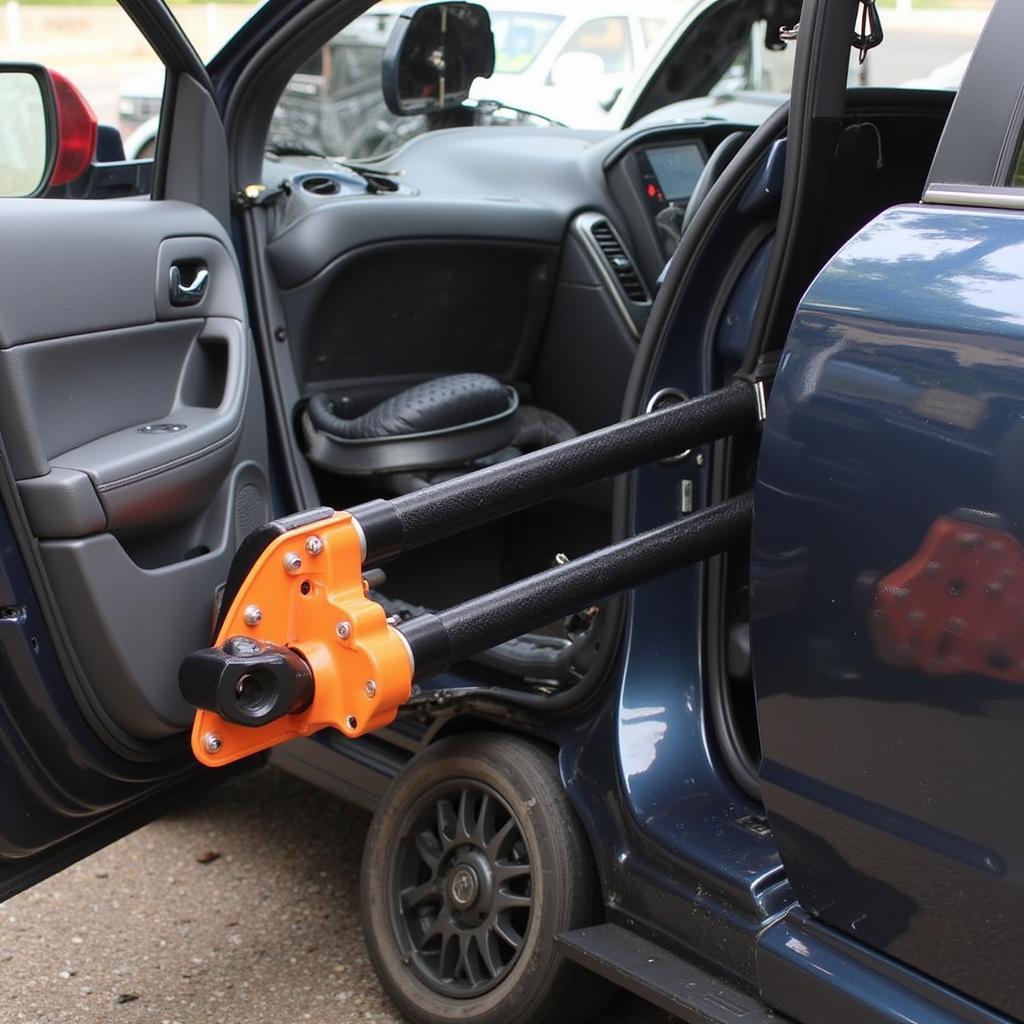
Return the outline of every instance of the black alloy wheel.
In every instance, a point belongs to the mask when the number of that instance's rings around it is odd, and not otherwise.
[[[395,780],[375,814],[364,850],[361,891],[362,919],[367,946],[381,982],[406,1017],[417,1024],[569,1024],[587,1019],[601,1008],[613,990],[606,982],[561,956],[554,940],[559,933],[601,921],[600,892],[589,843],[565,791],[552,754],[527,739],[507,734],[477,733],[443,739],[415,756]]]
[[[531,865],[521,826],[505,801],[490,787],[466,778],[428,791],[414,806],[405,832],[393,851],[392,884],[399,897],[394,906],[396,930],[415,970],[426,984],[441,993],[465,999],[483,994],[507,976],[522,949],[532,910]]]

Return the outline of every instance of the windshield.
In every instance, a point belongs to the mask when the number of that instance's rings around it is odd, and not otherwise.
[[[797,43],[768,39],[766,23],[754,17],[771,4],[737,4],[728,0],[623,0],[618,7],[606,0],[599,8],[579,0],[543,0],[540,10],[489,7],[496,52],[495,75],[475,82],[466,108],[440,116],[395,117],[383,102],[380,71],[384,48],[405,3],[389,0],[371,8],[302,65],[279,99],[270,135],[271,150],[315,153],[363,161],[386,155],[417,134],[437,128],[474,125],[545,126],[615,130],[631,125],[710,119],[757,126],[788,96]],[[956,89],[993,0],[878,0],[885,41],[863,59],[851,49],[849,85]]]
[[[520,74],[530,67],[548,42],[563,19],[555,15],[520,13],[509,11],[491,11],[491,21],[496,53],[495,74]]]

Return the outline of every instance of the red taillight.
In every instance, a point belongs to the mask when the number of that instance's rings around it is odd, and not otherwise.
[[[71,82],[53,69],[49,71],[54,87],[57,112],[59,143],[55,166],[50,182],[51,186],[65,184],[76,179],[89,168],[95,151],[97,128],[97,118],[88,102]]]

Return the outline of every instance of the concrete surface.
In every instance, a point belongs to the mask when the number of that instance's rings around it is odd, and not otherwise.
[[[358,865],[369,815],[273,769],[265,769],[215,788],[202,803],[167,816],[0,906],[0,1021],[4,1024],[296,1024],[398,1024],[401,1019],[380,988],[364,951],[357,910]],[[624,994],[598,1019],[601,1024],[667,1024],[672,1018]]]

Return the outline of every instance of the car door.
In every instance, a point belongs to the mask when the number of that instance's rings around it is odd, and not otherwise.
[[[765,803],[789,879],[810,921],[794,922],[787,942],[814,972],[832,947],[871,949],[902,963],[1017,1020],[1024,1015],[1021,944],[1024,775],[1024,652],[1021,648],[1024,494],[1020,482],[1024,380],[1024,195],[1020,190],[1021,75],[1014,44],[1024,26],[1019,4],[997,2],[949,118],[922,204],[892,208],[869,225],[832,260],[805,295],[790,333],[770,403],[759,464],[752,557],[752,637]],[[798,978],[779,975],[776,1006],[799,1016]],[[766,946],[763,963],[784,962]]]
[[[215,593],[241,540],[272,515],[261,385],[251,341],[239,265],[231,242],[226,142],[206,70],[165,5],[145,0],[124,6],[168,69],[152,194],[112,199],[7,198],[0,200],[0,878],[0,899],[123,832],[155,809],[155,801],[196,774],[186,735],[193,715],[178,693],[177,672],[182,655],[208,642]],[[117,162],[92,166],[93,178],[119,174]],[[70,124],[59,107],[62,131]]]

